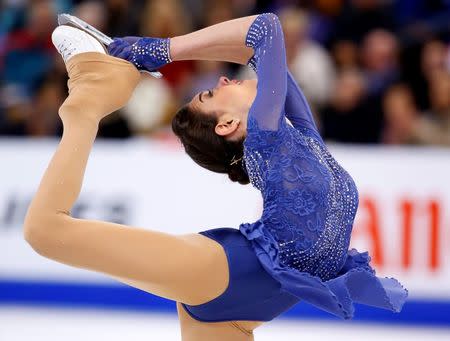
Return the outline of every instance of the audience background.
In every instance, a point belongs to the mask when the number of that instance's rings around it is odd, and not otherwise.
[[[318,125],[325,140],[346,143],[450,145],[450,0],[234,0],[135,0],[78,1],[64,0],[4,0],[0,6],[0,136],[56,136],[62,132],[57,112],[67,93],[65,68],[61,58],[52,45],[50,35],[55,26],[57,13],[69,12],[89,22],[111,36],[136,35],[140,36],[171,37],[233,18],[270,11],[278,14],[284,28],[288,63],[294,76],[304,91],[313,108]],[[105,138],[128,138],[136,135],[173,141],[169,123],[177,108],[199,91],[214,87],[220,74],[235,78],[255,77],[249,68],[220,62],[188,61],[173,63],[162,68],[163,79],[146,78],[140,84],[129,104],[103,121],[99,135]]]

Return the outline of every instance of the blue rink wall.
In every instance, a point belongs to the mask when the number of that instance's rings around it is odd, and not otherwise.
[[[175,303],[170,301],[124,285],[95,285],[83,283],[28,282],[0,279],[0,304],[11,305],[21,305],[44,306],[75,308],[96,308],[112,310],[142,311],[176,313]],[[356,305],[356,311],[353,321],[398,324],[450,327],[450,301],[439,301],[417,300],[411,299],[405,304],[401,313],[397,313],[360,305]],[[322,319],[340,321],[340,319],[307,304],[299,303],[281,316],[282,318],[299,319]]]

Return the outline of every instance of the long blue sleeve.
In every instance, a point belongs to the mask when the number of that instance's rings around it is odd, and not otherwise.
[[[312,129],[318,133],[318,130],[312,115],[311,109],[303,93],[297,84],[291,73],[288,70],[287,75],[287,93],[284,110],[286,116],[295,128],[298,129],[305,127]]]
[[[279,127],[280,120],[284,115],[284,107],[287,88],[287,70],[283,31],[278,17],[274,14],[269,13],[259,15],[251,25],[247,34],[246,41],[246,45],[253,48],[255,52],[248,64],[256,71],[258,77],[257,94],[255,99],[249,112],[249,121],[254,119],[261,130],[277,130]]]

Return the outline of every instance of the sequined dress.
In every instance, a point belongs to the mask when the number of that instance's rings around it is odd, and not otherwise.
[[[253,48],[255,53],[248,63],[258,74],[257,95],[248,114],[247,136],[244,142],[244,164],[252,185],[261,191],[264,203],[263,213],[260,219],[253,223],[241,224],[240,231],[251,243],[264,269],[282,284],[282,288],[304,301],[345,319],[352,317],[354,312],[353,302],[361,303],[398,312],[407,298],[407,290],[394,278],[378,278],[369,264],[370,258],[367,252],[360,253],[354,249],[349,250],[349,243],[354,219],[358,205],[358,191],[352,178],[331,155],[319,134],[306,99],[287,69],[283,33],[278,18],[272,14],[262,14],[255,19],[247,34],[246,45]]]

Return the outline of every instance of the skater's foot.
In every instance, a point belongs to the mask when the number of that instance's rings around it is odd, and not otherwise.
[[[66,25],[60,25],[52,32],[52,42],[66,63],[74,56],[81,53],[91,52],[106,53],[102,44],[92,36],[82,30]]]

